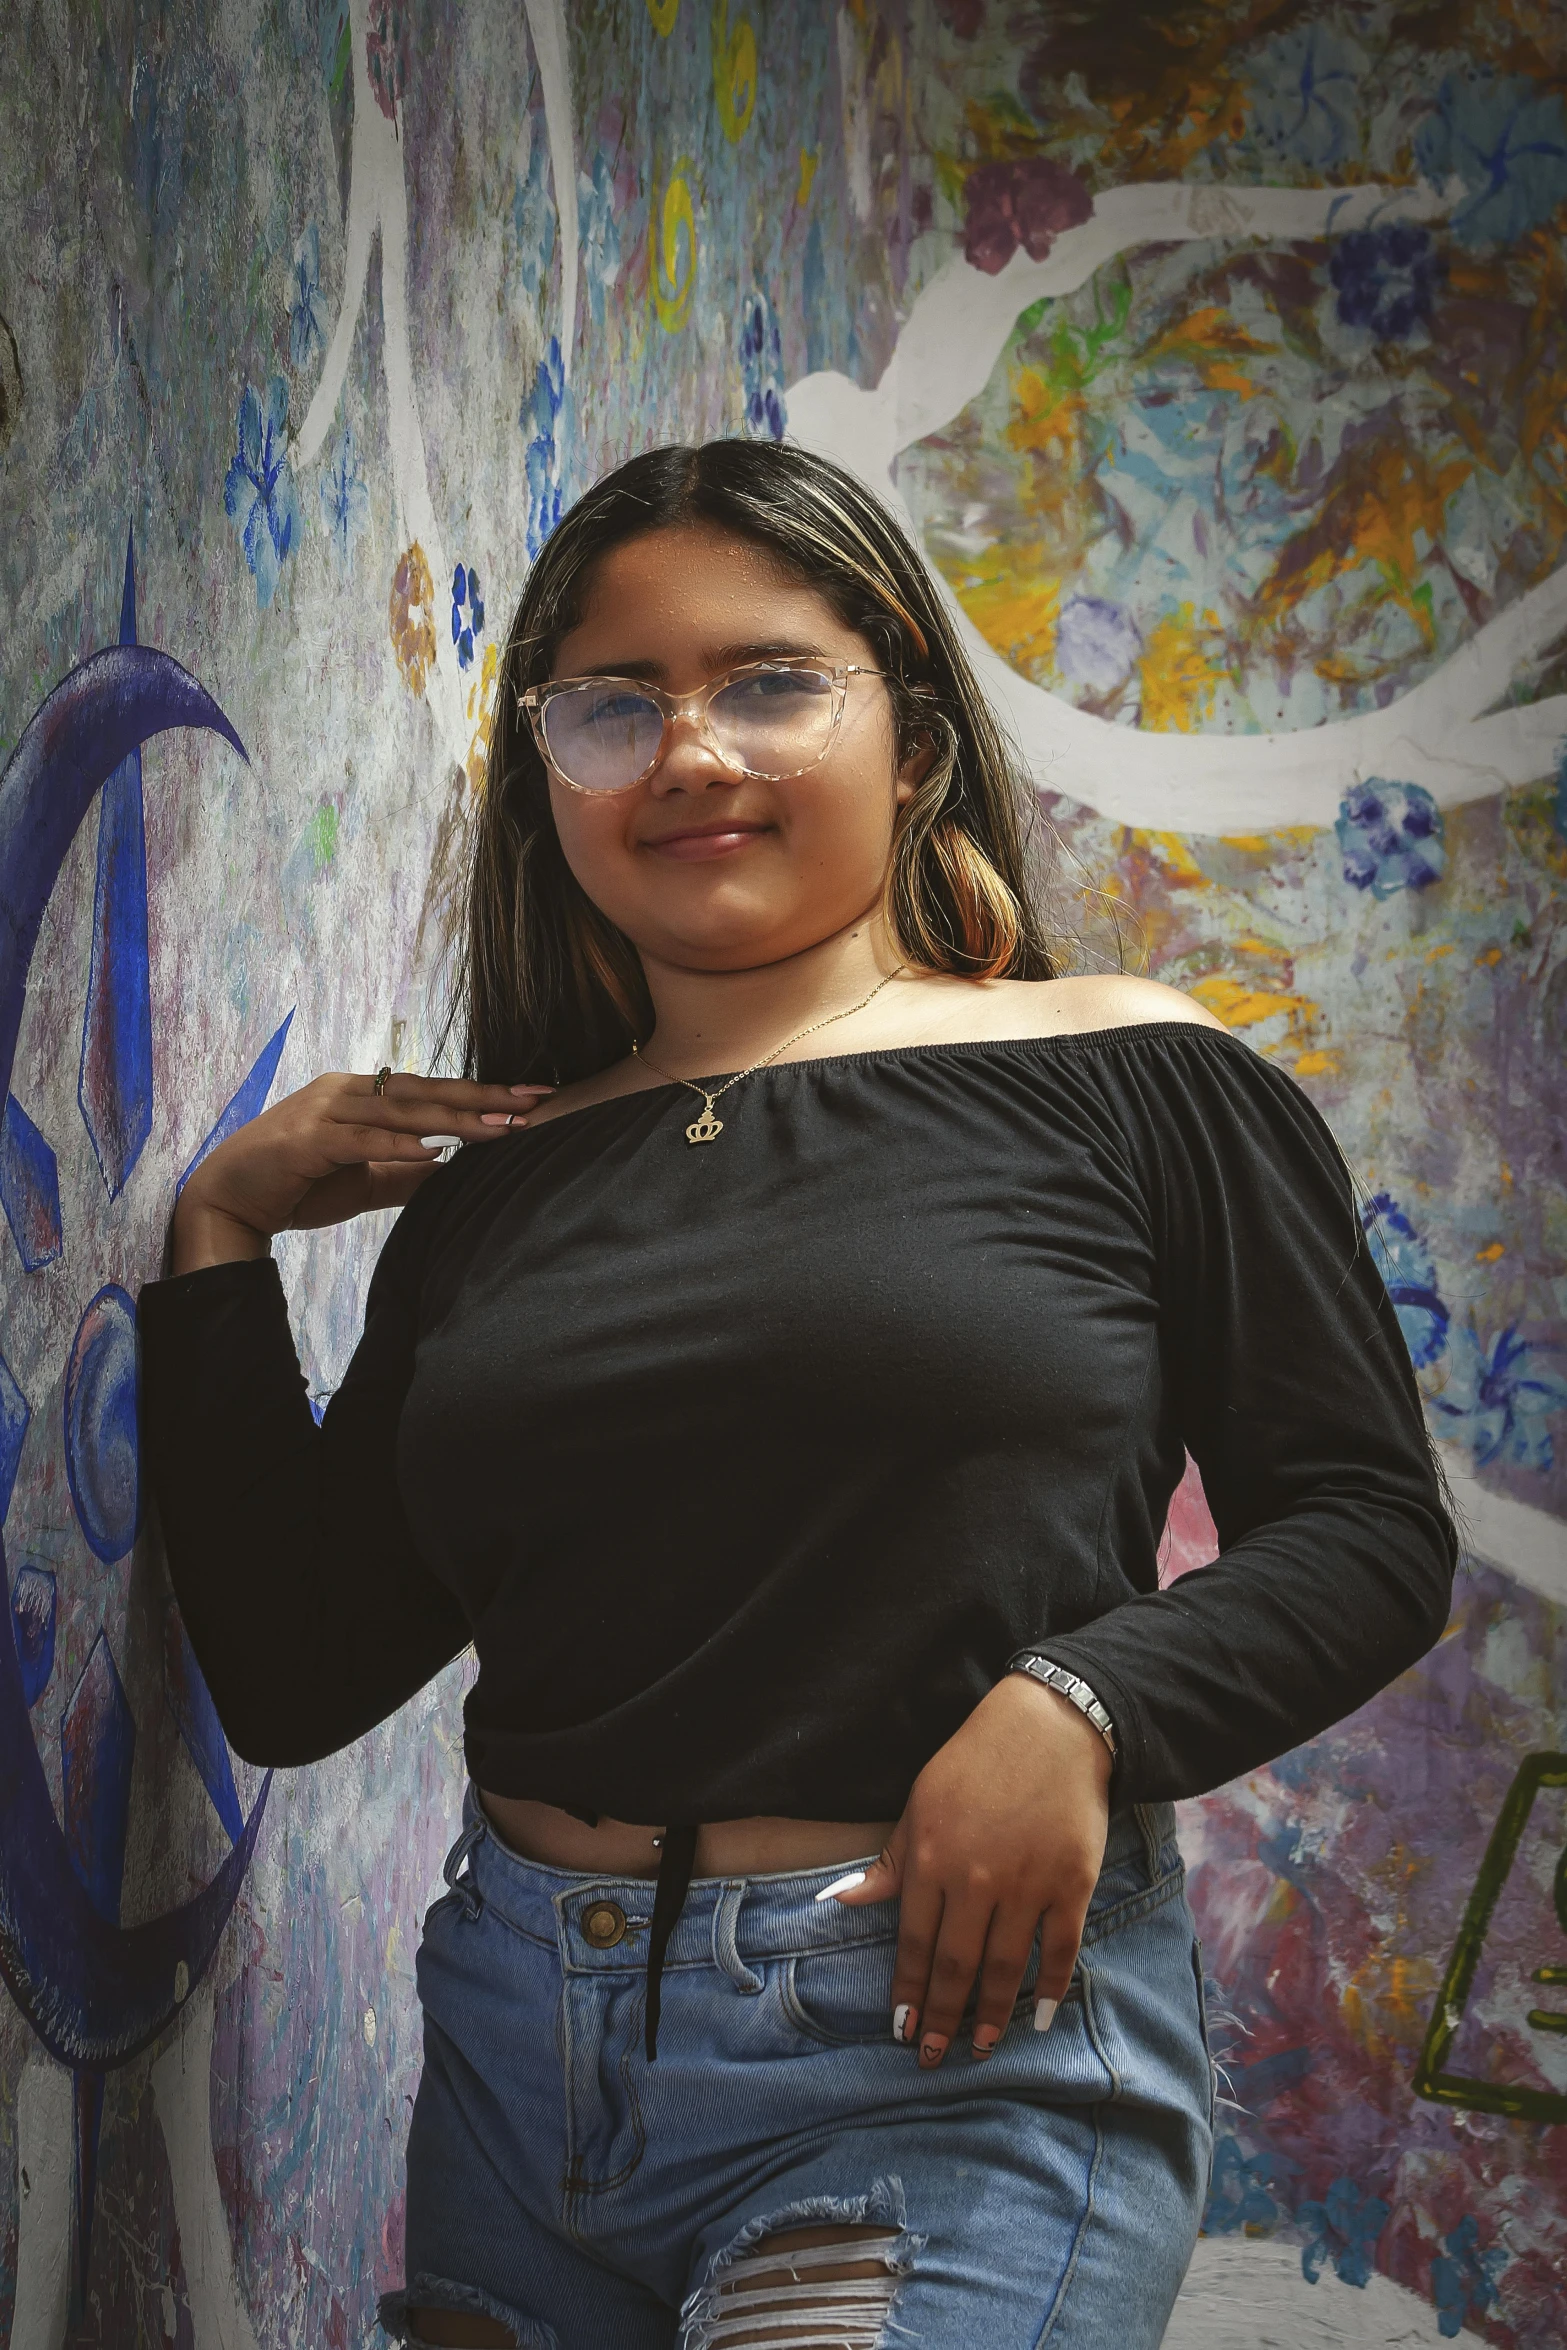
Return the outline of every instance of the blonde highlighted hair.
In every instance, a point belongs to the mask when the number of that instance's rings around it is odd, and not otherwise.
[[[885,887],[885,918],[902,956],[914,968],[979,977],[1049,978],[1057,974],[1042,915],[1038,804],[997,726],[944,604],[916,551],[884,505],[843,468],[787,443],[727,440],[650,450],[603,478],[558,524],[529,574],[504,648],[484,794],[476,822],[448,1025],[462,1021],[464,1073],[485,1082],[583,1078],[619,1059],[652,1029],[652,1009],[635,946],[588,898],[568,868],[555,831],[545,770],[517,697],[549,677],[556,649],[579,617],[592,568],[609,550],[657,528],[698,520],[760,544],[874,647],[893,704],[898,764],[931,740],[937,755],[897,822]]]

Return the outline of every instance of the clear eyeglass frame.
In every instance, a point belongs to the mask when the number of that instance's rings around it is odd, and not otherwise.
[[[679,698],[644,680],[596,674],[555,680],[528,688],[517,695],[518,708],[527,718],[539,753],[552,774],[568,788],[593,798],[616,797],[645,781],[667,753],[673,723],[682,716],[693,720],[705,745],[728,771],[777,782],[808,771],[828,755],[842,717],[850,676],[885,676],[878,668],[859,663],[835,664],[808,657],[784,657],[742,664],[710,680],[694,694]],[[784,671],[813,672],[832,681],[832,708],[823,747],[808,764],[779,773],[747,767],[724,750],[714,737],[707,713],[711,699],[742,678]],[[617,685],[645,696],[659,708],[663,722],[659,743],[650,761],[625,784],[607,788],[580,784],[560,768],[548,744],[544,720],[549,701],[570,690]]]

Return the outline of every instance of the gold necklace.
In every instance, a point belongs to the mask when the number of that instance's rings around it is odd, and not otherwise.
[[[703,1113],[685,1128],[686,1141],[691,1145],[714,1142],[723,1130],[724,1122],[715,1115],[714,1104],[721,1095],[750,1075],[767,1066],[794,1043],[824,1027],[864,1009],[891,980],[901,975],[906,967],[900,965],[895,971],[884,976],[870,992],[856,1004],[809,1025],[786,1039],[770,1053],[710,1091],[694,1081],[677,1077],[653,1063],[633,1039],[632,1051],[654,1074],[701,1094],[705,1105]]]

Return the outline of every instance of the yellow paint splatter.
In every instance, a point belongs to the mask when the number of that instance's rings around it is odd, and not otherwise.
[[[1244,1028],[1262,1023],[1283,1013],[1294,1018],[1315,1014],[1318,1008],[1305,997],[1284,992],[1251,987],[1231,978],[1215,975],[1195,981],[1189,990],[1193,997],[1231,1029]]]
[[[1280,989],[1265,988],[1216,973],[1193,982],[1187,992],[1232,1030],[1254,1027],[1282,1018],[1286,1024],[1282,1044],[1298,1056],[1293,1065],[1304,1074],[1332,1074],[1338,1069],[1338,1058],[1316,1043],[1312,1033],[1321,1017],[1320,1005],[1305,996]]]
[[[697,264],[697,235],[694,208],[687,174],[694,168],[689,157],[683,156],[677,161],[660,199],[649,205],[649,283],[654,309],[661,325],[671,334],[683,327],[690,310]]]
[[[401,673],[415,696],[422,696],[436,657],[437,646],[433,582],[427,558],[419,542],[413,542],[399,560],[394,573],[389,602],[390,633]]]
[[[1372,2055],[1388,2060],[1400,2051],[1418,2046],[1424,2034],[1431,1998],[1436,1986],[1436,1970],[1430,1959],[1395,1957],[1389,1961],[1380,1945],[1356,1972],[1343,1993],[1342,2012],[1347,2029]]]
[[[1042,454],[1054,465],[1074,462],[1080,450],[1081,422],[1087,404],[1075,388],[1057,382],[1040,369],[1019,368],[1013,382],[1014,409],[1005,431],[1008,444],[1017,451]]]
[[[753,28],[748,18],[738,18],[731,28],[728,19],[728,0],[714,0],[711,23],[712,60],[716,101],[724,134],[731,143],[739,143],[750,125],[756,101],[757,81],[757,52]]]
[[[1557,822],[1556,787],[1554,778],[1548,783],[1504,796],[1502,806],[1503,818],[1514,841],[1529,861],[1554,875],[1558,880],[1567,880],[1567,846]]]
[[[1219,636],[1217,615],[1209,610],[1197,621],[1193,605],[1186,604],[1157,621],[1150,631],[1139,666],[1142,688],[1141,724],[1150,731],[1197,731],[1211,709],[1217,686],[1225,672],[1211,656]]]
[[[1287,618],[1302,602],[1343,576],[1368,570],[1377,576],[1363,591],[1371,604],[1392,601],[1416,625],[1428,649],[1436,644],[1431,593],[1423,578],[1431,547],[1442,543],[1450,500],[1475,469],[1468,452],[1428,458],[1400,439],[1373,446],[1344,463],[1342,481],[1330,494],[1316,523],[1287,545],[1257,598],[1258,615],[1275,624]],[[1329,682],[1355,686],[1365,681],[1363,661],[1349,652],[1319,658],[1317,671]]]
[[[1499,963],[1503,955],[1503,950],[1500,946],[1494,945],[1489,948],[1481,951],[1475,958],[1476,965],[1489,967]]]
[[[1235,391],[1248,401],[1262,388],[1236,364],[1237,359],[1272,355],[1278,346],[1253,339],[1221,306],[1211,305],[1170,327],[1143,355],[1145,362],[1174,358],[1191,363],[1209,388]]]
[[[477,795],[484,787],[495,718],[499,664],[499,649],[493,641],[485,646],[480,678],[468,695],[467,712],[474,729],[466,761],[466,772],[470,788]]]
[[[1270,1926],[1282,1924],[1292,1916],[1299,1904],[1299,1896],[1296,1888],[1285,1879],[1280,1877],[1269,1900],[1263,1923]]]
[[[808,150],[802,147],[799,151],[799,175],[795,200],[797,208],[803,209],[809,201],[811,192],[819,161],[819,150]]]
[[[1494,1263],[1505,1254],[1504,1244],[1499,1241],[1494,1242],[1476,1252],[1474,1261],[1478,1263]]]
[[[1042,549],[1037,542],[999,545],[988,551],[980,564],[953,578],[953,584],[965,611],[993,648],[1025,674],[1053,666],[1056,624],[1061,592],[1059,580],[1044,574]]]

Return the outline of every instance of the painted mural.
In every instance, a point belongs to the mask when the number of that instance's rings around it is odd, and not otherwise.
[[[1543,0],[579,0],[161,0],[21,3],[0,42],[0,1179],[0,1506],[8,1600],[0,1619],[0,2321],[16,2350],[358,2350],[400,2265],[400,2157],[419,2062],[412,1954],[459,1800],[462,1665],[345,1756],[269,1780],[230,1757],[168,1594],[137,1476],[135,1312],[181,1180],[223,1133],[323,1067],[426,1066],[442,1003],[446,928],[492,719],[499,631],[540,541],[587,480],[641,445],[723,432],[797,436],[851,464],[899,507],[937,567],[1054,824],[1063,930],[1083,958],[1116,950],[1190,992],[1310,1090],[1349,1158],[1471,1538],[1448,1635],[1426,1661],[1334,1733],[1194,1806],[1184,1820],[1227,2089],[1205,2233],[1170,2344],[1489,2342],[1514,2350],[1560,2344],[1567,2251],[1567,1179],[1561,1075],[1567,992],[1567,17]],[[384,1218],[276,1244],[318,1410],[344,1368]],[[1193,1475],[1171,1509],[1166,1573],[1210,1556],[1212,1531]]]

